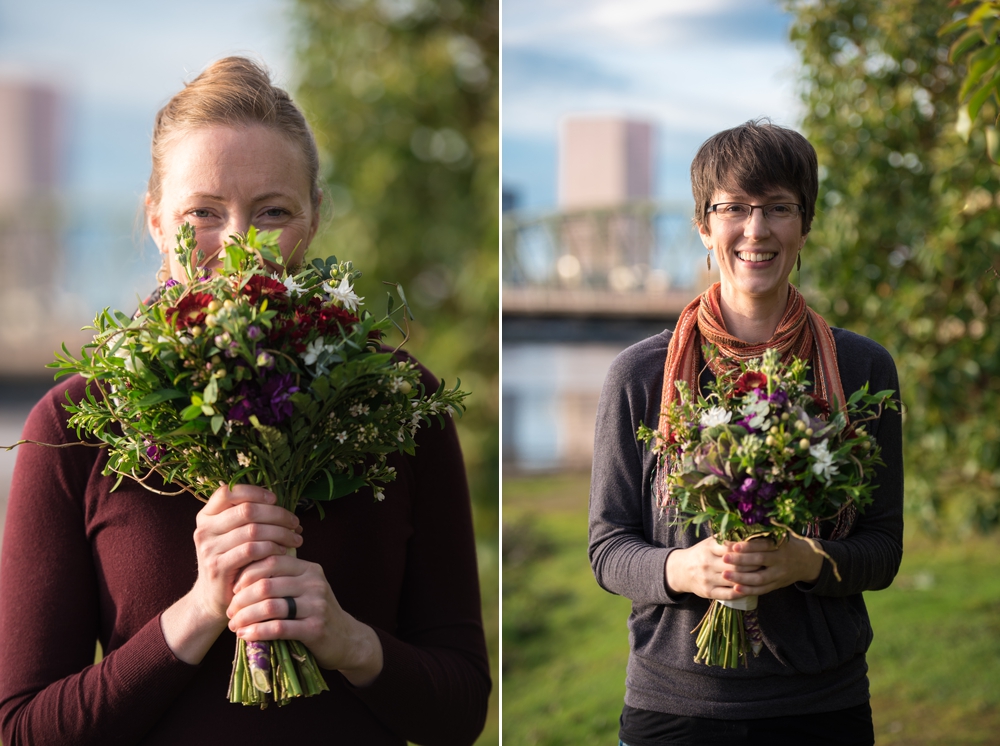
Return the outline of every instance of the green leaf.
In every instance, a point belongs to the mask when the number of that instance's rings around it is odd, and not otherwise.
[[[218,385],[217,380],[214,376],[211,377],[203,392],[203,403],[210,405],[216,403],[218,396]]]
[[[217,414],[212,417],[211,422],[211,427],[213,434],[218,434],[222,427],[224,423],[224,416],[221,414]]]
[[[970,118],[975,119],[982,107],[989,98],[991,94],[995,93],[1000,82],[1000,71],[997,71],[984,86],[974,93],[969,100],[968,109]]]
[[[182,420],[189,421],[201,416],[202,412],[202,405],[192,404],[182,410],[180,414]]]
[[[135,405],[136,407],[144,409],[166,401],[186,397],[185,393],[175,389],[162,389],[142,397]]]
[[[962,35],[951,45],[949,53],[949,61],[953,63],[960,57],[983,41],[981,33],[977,30],[968,30]]]
[[[989,126],[984,129],[986,137],[986,141],[987,153],[991,160],[996,164],[1000,164],[1000,137],[998,137],[998,131],[996,126]]]
[[[989,70],[1000,61],[1000,45],[986,47],[972,54],[968,64],[968,71],[958,95],[959,100],[964,100],[972,90],[979,86],[982,79]],[[974,113],[970,110],[970,116],[974,117]]]

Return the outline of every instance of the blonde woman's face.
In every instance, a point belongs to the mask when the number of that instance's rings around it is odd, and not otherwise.
[[[231,235],[246,232],[252,224],[260,230],[281,230],[280,245],[286,263],[300,262],[318,227],[318,213],[312,203],[304,156],[297,146],[275,130],[262,126],[237,127],[215,126],[195,129],[185,133],[170,145],[164,157],[159,205],[147,204],[149,230],[160,251],[166,255],[171,276],[178,281],[186,281],[186,274],[176,258],[176,231],[186,221],[194,227],[202,266],[213,268],[221,264],[216,255]]]

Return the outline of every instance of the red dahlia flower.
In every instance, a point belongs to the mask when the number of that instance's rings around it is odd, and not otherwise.
[[[815,405],[820,416],[827,417],[830,415],[831,411],[829,403],[826,399],[814,393],[809,393]]]
[[[767,379],[766,375],[760,372],[752,371],[747,371],[738,379],[733,393],[736,396],[741,396],[747,394],[750,390],[765,388],[767,385]]]
[[[207,307],[214,297],[209,294],[205,293],[191,293],[181,298],[177,305],[167,310],[167,315],[175,327],[188,328],[202,324],[207,314]]]
[[[249,298],[250,302],[255,304],[262,299],[267,299],[269,303],[279,298],[283,300],[287,297],[287,289],[283,283],[275,279],[260,275],[254,275],[247,281],[242,290],[243,294]]]

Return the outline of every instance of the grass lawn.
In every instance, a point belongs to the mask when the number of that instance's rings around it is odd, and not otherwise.
[[[630,602],[602,591],[594,581],[587,558],[587,500],[590,475],[559,475],[550,477],[506,479],[503,486],[503,743],[587,746],[616,743],[628,647],[627,619]],[[921,536],[907,537],[903,565],[892,588],[865,595],[876,636],[868,655],[877,745],[1000,744],[1000,573],[996,573],[998,537],[938,543]]]

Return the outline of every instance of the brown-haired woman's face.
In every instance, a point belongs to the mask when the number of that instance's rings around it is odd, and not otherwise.
[[[175,255],[177,229],[186,221],[194,227],[198,248],[202,255],[201,265],[211,268],[220,264],[216,256],[231,235],[246,232],[252,224],[260,230],[281,230],[280,247],[287,264],[300,261],[315,233],[318,223],[318,213],[313,204],[303,155],[296,145],[273,129],[253,124],[246,127],[211,126],[188,131],[170,145],[163,160],[160,199],[157,205],[147,204],[149,230],[160,251],[168,254],[171,277],[180,281],[187,278]]]

